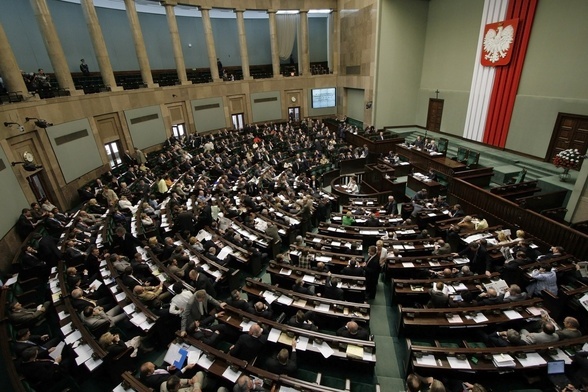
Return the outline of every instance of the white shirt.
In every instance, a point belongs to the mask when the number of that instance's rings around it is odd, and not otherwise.
[[[180,294],[176,294],[171,300],[170,304],[169,313],[178,315],[182,314],[183,310],[185,310],[189,299],[194,295],[188,290],[184,289]]]

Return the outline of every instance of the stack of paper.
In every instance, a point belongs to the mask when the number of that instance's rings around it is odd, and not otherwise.
[[[516,365],[513,358],[508,354],[497,354],[493,355],[493,362],[496,367],[515,367]]]
[[[363,347],[349,344],[347,346],[346,353],[347,357],[352,358],[358,359],[362,360],[364,352]]]

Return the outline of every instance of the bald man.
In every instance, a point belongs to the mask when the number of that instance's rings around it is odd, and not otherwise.
[[[267,341],[267,335],[263,334],[263,329],[257,324],[252,325],[247,334],[242,334],[234,345],[230,347],[229,353],[231,356],[250,362],[260,353]]]
[[[369,340],[369,334],[367,330],[361,327],[354,321],[349,321],[346,325],[342,327],[336,332],[337,336],[341,336],[345,338],[364,340]]]

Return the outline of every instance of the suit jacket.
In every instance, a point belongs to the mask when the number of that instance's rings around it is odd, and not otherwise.
[[[284,374],[292,376],[296,373],[297,369],[297,360],[296,351],[293,351],[290,356],[286,364],[281,364],[275,356],[267,359],[266,366],[266,370],[272,373],[279,375]]]
[[[349,330],[344,326],[339,329],[336,331],[337,336],[341,336],[341,337],[353,339],[364,340],[366,341],[369,340],[369,334],[367,330],[360,327],[357,332],[356,334],[351,334]]]
[[[33,309],[23,309],[17,312],[11,312],[8,316],[9,320],[14,324],[26,324],[30,323],[35,322],[44,316],[45,312],[39,310]]]
[[[209,294],[203,302],[203,312],[200,311],[198,302],[194,294],[190,300],[189,300],[185,310],[182,314],[181,329],[183,331],[191,332],[195,329],[194,324],[195,321],[199,321],[201,326],[204,326],[210,324],[214,321],[214,317],[209,314],[214,310],[220,308],[220,303]]]
[[[36,389],[40,386],[46,387],[55,384],[63,379],[65,375],[60,366],[52,360],[38,359],[31,362],[23,362],[21,365],[21,372],[23,375],[32,385]]]
[[[229,354],[234,357],[250,362],[260,353],[267,341],[267,335],[263,334],[256,338],[251,335],[247,334],[242,334],[238,339],[232,350],[230,350]]]

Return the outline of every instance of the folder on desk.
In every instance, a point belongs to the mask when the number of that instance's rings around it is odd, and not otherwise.
[[[349,344],[347,346],[346,353],[347,357],[358,359],[363,359],[363,347],[355,345]]]

